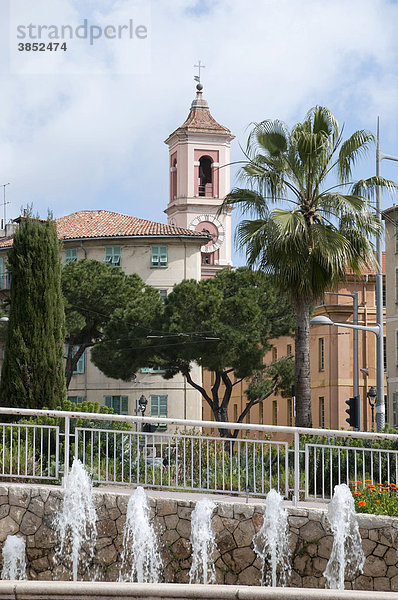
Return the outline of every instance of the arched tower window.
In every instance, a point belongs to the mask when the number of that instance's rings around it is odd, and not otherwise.
[[[199,161],[199,196],[213,197],[213,185],[212,170],[212,166],[213,160],[208,156],[202,156]]]

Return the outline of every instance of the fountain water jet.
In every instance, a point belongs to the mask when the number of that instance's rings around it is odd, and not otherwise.
[[[253,539],[254,549],[256,553],[262,560],[262,573],[261,584],[276,586],[285,586],[290,576],[291,569],[290,564],[288,536],[288,513],[283,507],[283,500],[281,495],[276,490],[272,489],[268,492],[265,502],[265,507],[264,520],[261,528]],[[265,576],[265,570],[267,561],[271,568]]]
[[[71,471],[66,477],[63,507],[62,512],[55,517],[55,525],[60,537],[60,545],[55,556],[55,562],[63,562],[67,558],[72,567],[73,581],[77,581],[79,563],[82,572],[87,572],[92,562],[94,555],[97,533],[96,524],[97,516],[93,501],[92,482],[83,465],[78,459],[74,459]]]
[[[161,559],[158,549],[158,541],[153,527],[149,520],[150,509],[144,489],[139,486],[130,497],[127,508],[126,521],[123,539],[123,549],[121,557],[121,566],[120,570],[119,581],[128,581],[142,583],[158,583],[162,566]],[[131,564],[131,569],[129,574],[126,573],[129,564]]]
[[[1,573],[1,579],[6,580],[26,580],[26,547],[24,538],[14,535],[8,535],[2,551],[3,563],[3,567]]]
[[[344,584],[345,576],[352,577],[357,573],[361,573],[363,569],[365,558],[362,548],[362,543],[356,516],[354,500],[349,488],[346,484],[335,485],[333,498],[328,506],[327,518],[330,524],[334,537],[333,545],[328,563],[325,570],[324,575],[327,581],[327,587],[331,589],[344,589]]]
[[[189,573],[190,583],[214,584],[216,581],[215,565],[212,559],[216,548],[215,537],[211,522],[212,514],[216,506],[211,500],[205,498],[198,501],[191,515],[191,533],[192,557],[192,565]]]

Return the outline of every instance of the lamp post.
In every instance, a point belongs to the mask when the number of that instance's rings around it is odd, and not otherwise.
[[[376,321],[381,333],[377,338],[376,367],[376,387],[377,391],[376,404],[376,421],[377,431],[381,432],[385,425],[384,381],[384,365],[383,328],[383,297],[382,274],[382,234],[381,225],[380,186],[377,186],[376,193],[376,215],[379,221],[380,226],[380,230],[376,237],[376,259],[377,263],[376,280]],[[382,160],[387,160],[398,161],[398,157],[384,154],[380,151],[380,122],[378,116],[377,121],[376,161],[376,176],[380,176],[380,168]]]
[[[376,335],[377,341],[383,340],[382,331],[383,333],[382,325],[377,324],[376,326],[366,326],[344,323],[337,322],[333,322],[329,317],[320,315],[312,318],[309,325],[330,325],[347,328],[355,330],[368,331],[373,333]],[[377,421],[377,399],[376,402],[376,419],[377,429],[379,432],[379,424]],[[384,369],[383,371],[383,379],[384,377]],[[384,410],[384,403],[383,405],[383,412]],[[377,372],[378,375],[378,369]]]
[[[372,430],[374,427],[374,421],[375,423],[374,412],[375,406],[376,404],[377,392],[373,385],[368,391],[367,394],[368,401],[371,408],[372,422]]]

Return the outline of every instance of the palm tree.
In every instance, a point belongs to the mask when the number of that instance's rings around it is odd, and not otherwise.
[[[372,238],[380,232],[380,221],[370,205],[378,185],[391,190],[396,189],[395,183],[376,176],[352,182],[352,169],[356,162],[367,150],[374,137],[370,132],[358,130],[344,142],[342,132],[335,117],[327,108],[318,106],[309,111],[304,121],[295,125],[290,131],[284,122],[267,120],[255,125],[248,139],[245,164],[241,170],[241,177],[247,187],[234,189],[224,200],[221,211],[232,205],[237,205],[252,219],[243,220],[237,228],[237,239],[240,247],[245,247],[249,266],[257,266],[274,274],[280,291],[291,296],[296,312],[295,352],[296,426],[312,427],[310,389],[309,326],[311,305],[343,278],[348,268],[359,274],[362,267],[375,262]],[[271,210],[270,205],[280,204]]]

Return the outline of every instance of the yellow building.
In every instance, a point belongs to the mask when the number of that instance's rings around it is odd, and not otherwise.
[[[353,395],[353,333],[350,329],[331,326],[312,326],[310,333],[311,397],[313,426],[333,429],[348,428],[345,401]],[[376,386],[376,337],[372,332],[358,331],[359,393],[361,397],[361,430],[369,430],[372,426],[371,411],[367,397],[367,392],[371,386]],[[360,278],[349,273],[335,291],[341,294],[351,294],[356,291],[358,295],[358,325],[374,326],[376,322],[375,291],[375,272],[363,272]],[[261,404],[252,408],[248,422],[266,424],[294,426],[294,398],[282,398],[278,395],[269,397]],[[353,323],[353,306],[351,298],[334,294],[326,294],[321,305],[315,309],[314,315],[325,315],[335,322]],[[294,338],[282,337],[273,341],[273,346],[264,358],[267,364],[294,353]],[[243,383],[235,386],[229,409],[229,419],[234,422],[246,405],[247,401]],[[211,420],[211,411],[205,402],[203,408],[203,418]],[[204,383],[208,390],[211,383],[211,374],[204,373]],[[386,423],[391,414],[387,406]]]

